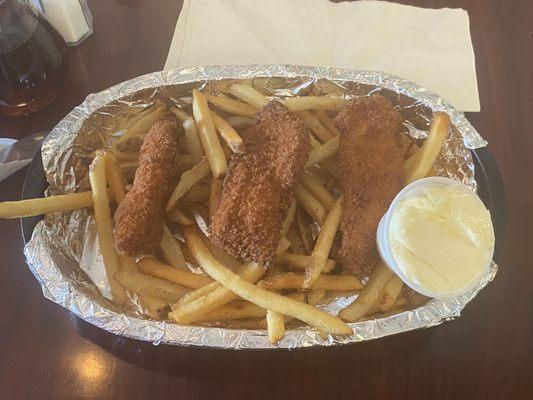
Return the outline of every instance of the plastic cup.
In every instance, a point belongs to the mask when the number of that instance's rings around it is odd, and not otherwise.
[[[406,198],[417,196],[423,188],[430,186],[443,186],[458,185],[464,190],[472,194],[472,190],[467,186],[449,178],[441,177],[428,177],[413,182],[400,191],[391,204],[388,210],[379,222],[376,235],[377,246],[380,257],[385,264],[408,286],[414,290],[426,296],[441,299],[459,296],[468,292],[477,286],[481,280],[487,273],[491,263],[491,260],[487,264],[471,282],[457,290],[452,292],[438,292],[424,287],[411,279],[403,273],[395,259],[390,245],[389,232],[393,213],[400,202]]]

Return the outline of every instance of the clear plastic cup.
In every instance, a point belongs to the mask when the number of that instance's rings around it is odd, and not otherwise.
[[[490,266],[490,261],[469,284],[453,292],[438,292],[424,287],[412,280],[403,273],[395,259],[391,249],[389,236],[392,217],[394,211],[398,205],[403,199],[418,195],[424,187],[433,186],[440,186],[459,185],[466,191],[473,193],[469,187],[451,179],[443,177],[428,177],[413,182],[405,187],[393,200],[388,210],[379,222],[376,235],[377,245],[378,251],[381,259],[403,282],[414,290],[426,296],[439,299],[454,297],[464,294],[468,292],[478,285],[481,280],[487,273]]]

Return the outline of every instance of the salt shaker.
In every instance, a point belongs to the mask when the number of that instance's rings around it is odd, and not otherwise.
[[[86,0],[37,0],[36,3],[42,10],[49,23],[61,34],[65,41],[69,46],[78,44],[93,33],[93,18]]]

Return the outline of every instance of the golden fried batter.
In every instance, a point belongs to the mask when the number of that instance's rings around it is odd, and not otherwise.
[[[151,254],[160,244],[162,233],[162,226],[165,206],[175,181],[178,150],[177,145],[177,122],[173,120],[162,120],[155,123],[145,137],[140,150],[139,163],[132,188],[118,207],[115,214],[115,230],[114,234],[115,246],[118,253],[124,255],[135,256]]]
[[[372,269],[377,261],[376,236],[377,225],[397,193],[402,189],[403,183],[402,169],[403,159],[397,138],[402,126],[402,117],[388,100],[379,95],[373,95],[353,102],[340,112],[336,119],[336,124],[341,136],[339,160],[341,170],[339,180],[344,193],[343,212],[340,228],[342,235],[342,243],[339,253],[343,266],[361,277],[367,275]]]
[[[279,102],[271,101],[256,115],[253,121],[243,134],[246,153],[233,155],[224,183],[219,205],[210,227],[210,239],[229,253],[243,261],[255,261],[266,266],[270,266],[275,256],[275,250],[280,238],[281,225],[288,207],[292,201],[294,185],[307,160],[310,144],[309,133],[300,120],[294,116]]]

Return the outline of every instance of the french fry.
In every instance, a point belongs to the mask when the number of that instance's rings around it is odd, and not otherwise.
[[[206,154],[212,174],[217,178],[220,178],[225,175],[227,168],[227,161],[223,150],[215,130],[215,128],[205,95],[204,95],[194,88],[193,93],[193,113],[197,126],[199,135],[205,155]]]
[[[211,221],[215,214],[218,207],[223,186],[223,179],[217,179],[212,176],[209,191],[209,199],[208,203],[209,217]]]
[[[211,110],[211,115],[216,129],[224,140],[230,149],[234,153],[243,153],[245,150],[243,141],[239,134],[233,128],[229,123],[217,114]]]
[[[340,174],[340,167],[338,159],[335,157],[332,157],[320,162],[320,166],[330,175],[333,177],[338,179]],[[332,182],[331,180],[328,182]]]
[[[167,203],[166,207],[166,211],[169,211],[176,205],[177,201],[190,191],[191,188],[203,179],[209,174],[210,170],[209,164],[205,158],[191,169],[187,171],[182,174],[179,182],[174,190],[171,195]]]
[[[208,185],[204,184],[200,186],[198,186],[192,187],[187,194],[183,197],[183,201],[186,202],[204,202],[208,201],[210,189]]]
[[[136,293],[138,295],[141,306],[148,316],[154,319],[159,320],[163,319],[170,310],[168,303],[163,300],[156,297],[144,294]],[[124,271],[138,273],[139,271],[135,261],[131,257],[125,256],[118,256],[119,259],[120,271]]]
[[[172,309],[175,310],[200,298],[205,296],[210,293],[222,287],[222,285],[216,281],[209,284],[196,289],[186,294],[176,303],[172,305]]]
[[[361,282],[355,275],[333,275],[321,274],[315,281],[311,287],[312,289],[340,290],[344,291],[349,290],[358,290],[364,288]],[[301,289],[304,282],[304,275],[300,273],[288,272],[269,277],[260,281],[257,286],[263,288],[271,290],[294,289]]]
[[[281,236],[285,236],[287,233],[294,219],[296,211],[297,205],[296,201],[293,201],[287,210],[285,219],[282,223],[281,232]]]
[[[137,263],[138,267],[141,272],[154,277],[167,280],[185,287],[196,289],[209,284],[213,282],[211,278],[193,273],[182,269],[177,269],[173,267],[159,262],[151,257],[147,257]]]
[[[252,122],[252,121],[249,117],[237,116],[231,116],[226,119],[227,122],[235,129],[240,129],[244,128]]]
[[[121,136],[118,139],[115,143],[115,146],[126,141],[131,138],[144,136],[149,130],[153,125],[153,124],[164,116],[167,111],[166,107],[163,105],[159,105],[152,109],[149,109],[145,112],[140,115],[138,119],[136,119],[134,123],[126,129],[126,132]]]
[[[272,310],[268,310],[266,314],[266,319],[268,334],[270,342],[274,344],[281,340],[285,334],[285,319],[284,315],[278,312]]]
[[[319,163],[326,160],[334,155],[338,153],[340,146],[340,138],[337,136],[329,140],[319,147],[310,151],[309,156],[308,162],[306,164],[306,168]]]
[[[257,90],[248,84],[233,84],[230,88],[230,93],[234,96],[251,105],[256,109],[260,109],[266,105],[269,101],[269,99]]]
[[[312,233],[311,233],[308,221],[306,220],[306,216],[302,209],[298,207],[296,214],[296,227],[299,234],[301,240],[307,253],[310,253],[313,248],[314,243]]]
[[[89,173],[89,177],[92,193],[95,220],[96,222],[97,235],[104,263],[106,274],[111,290],[113,300],[121,304],[125,302],[126,296],[124,288],[114,279],[114,275],[119,269],[119,264],[118,257],[113,246],[113,230],[111,217],[111,213],[107,191],[105,160],[101,154],[97,154],[90,166]]]
[[[306,254],[304,245],[303,244],[299,236],[295,227],[293,226],[292,225],[286,235],[287,240],[288,239],[290,243],[290,247],[289,247],[292,253],[300,255],[301,254]]]
[[[309,262],[310,260],[310,256],[298,254],[294,254],[285,252],[278,255],[276,261],[280,265],[286,266],[293,269],[304,270]],[[322,271],[323,273],[327,273],[334,269],[336,265],[336,261],[333,259],[327,259],[324,267]]]
[[[182,125],[184,130],[184,137],[187,144],[187,147],[191,156],[193,163],[199,163],[204,156],[204,151],[201,143],[196,124],[194,118],[190,117],[183,121]]]
[[[315,289],[308,292],[307,293],[307,303],[314,306],[318,304],[325,298],[326,294],[326,290],[324,289]]]
[[[111,148],[110,150],[114,155],[117,160],[121,166],[125,162],[137,162],[139,157],[139,153],[137,152],[123,152],[115,148]]]
[[[162,231],[162,238],[160,246],[165,256],[168,261],[174,268],[181,269],[187,269],[187,267],[185,259],[179,243],[177,241],[171,232],[168,228],[166,224],[163,224]]]
[[[206,273],[236,294],[242,298],[251,302],[263,308],[270,310],[299,319],[327,333],[343,335],[353,333],[352,329],[338,318],[317,309],[305,303],[301,302],[270,292],[255,285],[243,279],[218,262],[215,258],[209,251],[203,242],[200,236],[194,228],[184,228],[184,234],[187,245],[193,256]]]
[[[166,216],[170,221],[179,223],[180,225],[185,226],[190,226],[194,224],[194,221],[176,207],[166,212]]]
[[[206,96],[210,103],[214,105],[221,110],[237,116],[251,117],[255,115],[257,111],[257,109],[249,104],[239,101],[227,98],[211,95]]]
[[[97,151],[97,154],[101,154],[105,161],[106,173],[106,179],[109,186],[113,195],[115,201],[118,205],[125,197],[125,192],[126,180],[121,170],[117,160],[113,153],[108,151]]]
[[[285,99],[281,102],[291,111],[316,110],[339,110],[343,107],[349,103],[349,100],[327,96],[303,96],[299,97],[293,97]]]
[[[177,107],[171,107],[170,110],[175,116],[179,121],[183,123],[186,120],[191,117],[187,112]]]
[[[198,321],[213,321],[234,320],[256,318],[263,318],[268,315],[266,310],[254,304],[243,301],[236,301],[218,308],[202,316]]]
[[[381,312],[386,312],[391,310],[395,304],[397,300],[403,286],[403,282],[395,274],[387,284],[384,289],[379,302],[378,309]]]
[[[312,150],[318,148],[322,145],[321,142],[316,139],[314,135],[310,133],[309,135],[310,139],[310,145]]]
[[[339,227],[342,214],[342,195],[336,202],[334,206],[328,214],[325,220],[308,263],[305,270],[305,279],[303,289],[310,289],[319,277],[323,270],[326,264],[334,239]]]
[[[331,181],[331,177],[328,172],[324,170],[324,169],[317,165],[312,165],[314,166],[307,167],[305,171],[307,174],[312,176],[319,184],[324,186],[328,181]]]
[[[412,157],[416,157],[416,160],[413,166],[405,171],[405,182],[410,183],[426,176],[440,152],[443,144],[447,136],[450,123],[450,119],[447,114],[440,112],[435,112],[433,115],[433,120],[429,129],[428,136],[420,148]]]
[[[298,203],[311,217],[315,221],[322,225],[325,219],[327,211],[320,201],[313,196],[304,186],[299,183],[295,186],[294,194],[296,199]]]
[[[370,312],[374,310],[387,283],[391,280],[394,275],[390,269],[381,262],[379,262],[374,268],[366,285],[354,302],[344,309],[340,311],[339,316],[346,321],[355,322]]]
[[[295,113],[302,121],[311,131],[314,135],[320,142],[324,143],[336,136],[331,132],[320,122],[318,118],[309,111],[299,111]]]
[[[233,271],[239,270],[242,266],[240,262],[234,257],[230,255],[224,250],[220,248],[211,242],[208,238],[204,237],[204,242],[206,246],[207,246],[209,250],[220,262],[228,267]]]
[[[25,200],[15,201],[0,202],[0,218],[6,219],[21,218],[57,212],[71,211],[77,209],[91,207],[93,206],[92,191],[85,192],[73,193]]]
[[[290,248],[291,244],[290,240],[285,236],[281,236],[276,249],[276,254],[280,254],[285,252]]]
[[[300,175],[300,181],[307,190],[316,198],[321,202],[328,211],[332,209],[334,205],[336,200],[334,196],[321,184],[319,180],[312,175],[306,172],[305,172]]]
[[[173,311],[168,316],[180,324],[189,324],[196,321],[206,314],[228,303],[237,298],[235,293],[221,285],[221,286],[201,297],[195,299],[183,305],[173,307]],[[239,275],[241,280],[255,282],[261,278],[266,271],[256,263],[248,263],[243,266]],[[209,251],[205,247],[204,251]],[[202,240],[199,236],[197,239]]]
[[[318,109],[320,110],[315,110],[315,114],[316,114],[319,120],[329,131],[335,135],[339,134],[334,122],[333,118],[329,115],[327,111],[322,109]]]
[[[143,295],[147,295],[159,298],[170,304],[174,304],[185,294],[189,291],[189,289],[169,281],[138,273],[127,271],[118,271],[114,276],[117,282],[121,284],[126,289]]]

